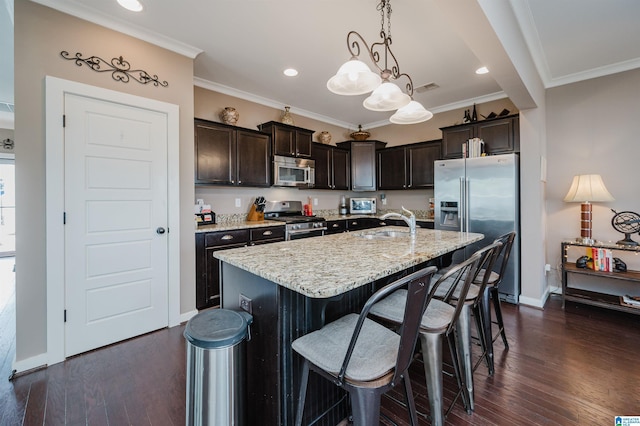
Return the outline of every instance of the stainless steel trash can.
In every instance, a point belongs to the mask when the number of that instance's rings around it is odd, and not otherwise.
[[[243,311],[234,311],[223,308],[200,312],[188,321],[184,333],[187,351],[186,396],[186,425],[218,425],[223,426],[244,425],[246,421],[245,406],[245,342],[249,333],[249,326],[253,319],[251,315]]]

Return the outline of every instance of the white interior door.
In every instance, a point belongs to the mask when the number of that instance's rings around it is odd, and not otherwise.
[[[153,110],[72,94],[65,94],[64,196],[65,212],[64,238],[65,242],[65,356],[69,356],[168,326],[168,312],[167,173],[167,115]]]

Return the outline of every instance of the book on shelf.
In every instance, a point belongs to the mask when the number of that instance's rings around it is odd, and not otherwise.
[[[470,158],[481,157],[484,153],[484,142],[482,139],[475,137],[477,138],[472,138],[463,143],[463,158]]]
[[[592,259],[592,269],[597,271],[608,272],[612,272],[614,269],[613,255],[612,250],[596,247],[588,247],[586,250],[586,255]]]

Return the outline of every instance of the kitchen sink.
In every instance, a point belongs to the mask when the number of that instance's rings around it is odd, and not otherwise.
[[[358,235],[359,237],[367,239],[390,239],[397,238],[410,237],[410,233],[407,231],[376,231],[378,232],[362,234]]]

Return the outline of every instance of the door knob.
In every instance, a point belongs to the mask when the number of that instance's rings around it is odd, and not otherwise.
[[[164,234],[165,232],[165,228],[161,227],[159,227],[156,229],[156,233],[159,234]]]

